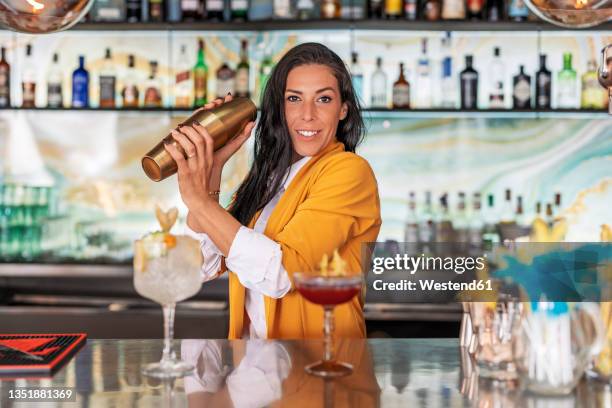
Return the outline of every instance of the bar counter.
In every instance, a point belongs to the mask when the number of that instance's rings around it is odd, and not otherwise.
[[[239,340],[175,340],[175,351],[197,367],[193,375],[173,381],[161,381],[145,377],[139,372],[142,365],[160,359],[163,340],[89,340],[73,359],[50,379],[21,379],[0,381],[0,407],[38,406],[67,407],[247,407],[281,406],[302,407],[375,407],[380,406],[449,407],[492,406],[515,407],[609,407],[612,400],[611,387],[583,380],[573,394],[558,399],[521,393],[515,385],[503,386],[477,377],[472,364],[455,339],[345,339],[336,342],[337,358],[354,366],[354,373],[344,378],[326,381],[306,374],[304,366],[320,358],[323,352],[323,342],[318,340],[290,341]],[[16,403],[9,399],[9,390],[17,387],[72,387],[77,395],[76,402],[48,403]]]

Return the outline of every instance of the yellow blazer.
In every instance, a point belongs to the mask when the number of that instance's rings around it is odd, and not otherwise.
[[[268,220],[264,234],[281,245],[283,265],[291,280],[295,272],[314,270],[324,255],[331,256],[336,247],[341,257],[347,262],[349,271],[363,273],[360,260],[363,243],[376,241],[381,225],[380,204],[375,176],[367,161],[354,153],[344,151],[344,145],[339,142],[333,142],[306,163],[300,170],[286,190]],[[275,299],[264,295],[268,338],[293,339],[322,337],[323,319],[323,308],[305,300],[293,287],[283,298]],[[363,297],[357,296],[350,301],[335,308],[335,334],[339,337],[366,337],[363,313]],[[245,288],[234,273],[229,273],[230,322],[229,339],[241,338],[247,318],[245,307]],[[249,228],[253,227],[261,212],[260,210],[249,223]]]

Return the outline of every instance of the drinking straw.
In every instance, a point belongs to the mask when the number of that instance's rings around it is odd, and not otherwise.
[[[527,365],[529,377],[541,383],[546,383],[554,387],[560,386],[571,383],[573,375],[571,343],[571,329],[568,303],[564,302],[532,302],[531,306],[533,313],[521,322],[530,345],[529,349]]]

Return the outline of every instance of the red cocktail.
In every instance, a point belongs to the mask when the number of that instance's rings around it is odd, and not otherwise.
[[[324,321],[325,355],[323,360],[316,362],[305,367],[305,370],[310,374],[323,377],[338,377],[347,375],[352,373],[353,367],[347,363],[335,361],[333,354],[333,332],[334,328],[333,309],[336,305],[350,301],[356,295],[360,292],[363,280],[361,275],[355,276],[327,276],[296,273],[294,276],[294,281],[297,289],[304,298],[313,303],[324,306]]]
[[[325,306],[332,306],[347,302],[353,298],[361,290],[361,281],[359,281],[355,284],[349,284],[330,286],[315,285],[307,283],[305,283],[300,287],[298,287],[300,294],[306,298],[310,302]]]

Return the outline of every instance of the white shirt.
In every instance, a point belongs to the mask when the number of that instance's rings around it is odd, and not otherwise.
[[[269,218],[283,194],[299,171],[312,157],[306,156],[290,166],[287,178],[277,193],[263,209],[255,224],[253,229],[241,226],[235,237],[225,261],[228,269],[235,273],[246,290],[245,307],[251,323],[244,331],[243,337],[258,338],[267,338],[267,326],[265,312],[264,295],[274,298],[281,298],[291,289],[291,283],[287,273],[282,264],[282,253],[280,245],[263,234]],[[222,254],[206,233],[196,233],[186,226],[186,233],[199,240],[204,259],[202,270],[204,282],[215,278],[220,268]]]

